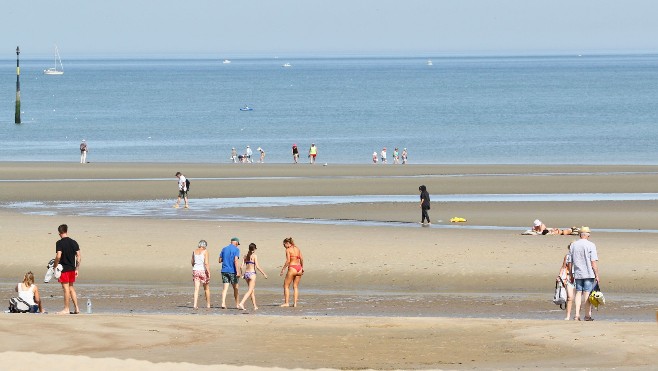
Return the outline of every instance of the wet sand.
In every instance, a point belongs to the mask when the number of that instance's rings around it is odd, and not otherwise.
[[[429,228],[415,224],[421,213],[414,203],[388,203],[236,208],[222,210],[233,219],[195,220],[193,211],[207,198],[274,196],[417,194],[418,184],[426,184],[431,194],[650,193],[658,189],[658,167],[644,166],[368,166],[252,165],[4,163],[0,165],[0,229],[0,248],[6,258],[0,271],[0,285],[10,298],[12,285],[30,268],[40,278],[54,252],[57,224],[69,223],[71,236],[80,243],[84,257],[77,289],[83,303],[91,297],[95,314],[78,316],[22,315],[28,321],[20,336],[2,339],[4,351],[63,354],[71,362],[92,367],[111,365],[130,369],[157,367],[156,362],[175,362],[165,368],[182,369],[189,363],[291,368],[454,369],[458,368],[595,367],[627,366],[648,369],[658,361],[655,315],[658,304],[653,294],[658,281],[656,234],[641,231],[658,229],[653,219],[656,201],[539,202],[433,202],[430,214],[435,225]],[[599,250],[602,283],[608,302],[591,323],[559,321],[564,315],[551,301],[555,277],[572,236],[520,236],[536,217],[551,227],[589,225]],[[15,201],[160,200],[169,209],[176,194],[176,170],[192,178],[191,210],[177,210],[181,218],[82,216],[72,210],[64,214],[34,215],[1,206]],[[258,311],[220,310],[217,255],[234,235],[259,245],[258,256],[270,279],[257,278]],[[299,308],[279,308],[281,279],[278,274],[284,259],[282,239],[293,235],[306,258]],[[207,239],[213,267],[211,311],[191,309],[192,290],[190,254],[200,238]],[[40,284],[47,311],[61,310],[61,289],[57,283]],[[241,352],[213,351],[232,337],[240,344],[255,342],[255,355],[246,359]],[[53,335],[72,325],[81,333],[66,340],[67,346],[46,344],[35,337]],[[596,360],[583,361],[577,353],[592,345],[601,351]],[[6,314],[0,322],[3,331],[15,332],[14,315]],[[451,216],[464,216],[469,222],[460,228],[447,222]],[[330,223],[342,220],[385,222],[369,225]],[[45,360],[33,355],[29,357],[36,367]],[[283,337],[296,340],[293,347],[281,341]],[[254,222],[274,217],[284,222]],[[566,356],[554,358],[555,349]],[[489,229],[472,229],[468,226],[493,227]],[[30,253],[16,254],[18,247]],[[6,352],[3,359],[18,355]],[[293,350],[304,357],[285,353]]]

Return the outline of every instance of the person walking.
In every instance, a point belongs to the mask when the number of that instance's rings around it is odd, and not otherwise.
[[[237,151],[234,146],[233,148],[232,146],[230,160],[233,162],[231,163],[236,163],[238,162],[238,158]]]
[[[238,309],[245,310],[244,304],[249,297],[251,299],[255,311],[258,309],[256,302],[255,289],[257,273],[256,270],[260,271],[266,279],[268,278],[266,273],[262,269],[259,264],[255,252],[257,248],[256,243],[250,243],[249,247],[249,251],[245,256],[242,263],[244,274],[243,278],[245,279],[248,284],[248,290],[238,305]]]
[[[407,164],[407,157],[408,155],[407,148],[404,148],[401,155],[402,160],[402,164]]]
[[[393,158],[394,164],[399,164],[400,162],[398,148],[396,147],[395,146],[393,154]]]
[[[588,299],[590,293],[593,289],[595,284],[600,283],[600,277],[598,267],[598,257],[596,245],[589,240],[591,230],[587,227],[582,227],[580,231],[580,239],[571,244],[568,259],[568,268],[573,274],[575,282],[575,320],[581,320],[580,314],[582,302],[585,299],[585,307],[587,314],[584,318],[585,322],[594,320],[591,316],[592,306]]]
[[[186,209],[189,208],[188,199],[188,189],[187,180],[185,176],[181,172],[177,172],[175,175],[178,179],[178,197],[176,202],[173,207],[178,209],[182,198],[184,201],[184,206]]]
[[[568,267],[569,253],[571,245],[569,244],[567,247],[567,254],[564,256],[561,268],[557,277],[556,280],[562,284],[565,289],[567,294],[566,309],[566,315],[565,320],[570,320],[571,313],[573,304],[574,291],[575,287],[572,274]]]
[[[87,163],[86,157],[87,159],[88,146],[85,139],[82,139],[80,146],[81,157],[80,158],[80,163],[83,164]]]
[[[222,295],[221,308],[226,310],[226,297],[229,285],[232,285],[236,308],[239,308],[239,285],[240,267],[238,263],[240,255],[240,251],[238,247],[240,245],[239,238],[233,237],[228,245],[221,250],[218,260],[222,267],[221,270],[221,275],[223,284]]]
[[[316,160],[317,152],[317,148],[315,145],[315,143],[312,143],[310,148],[309,149],[309,163],[311,164],[315,164]]]
[[[204,240],[200,240],[197,247],[193,252],[191,262],[193,269],[194,292],[193,309],[198,309],[198,295],[201,283],[203,286],[208,310],[211,308],[210,295],[210,289],[209,285],[210,281],[209,255],[207,249],[207,242]]]
[[[279,276],[283,276],[286,268],[287,268],[287,272],[285,276],[283,287],[284,295],[284,302],[280,307],[289,307],[289,288],[292,283],[293,287],[293,307],[297,307],[299,292],[299,284],[304,273],[304,260],[300,249],[296,246],[291,236],[283,240],[283,245],[285,249],[286,259]]]
[[[296,165],[298,163],[299,155],[299,153],[298,148],[296,144],[293,144],[292,147],[292,151],[293,161]]]
[[[60,263],[62,266],[61,274],[58,280],[62,286],[64,297],[64,309],[56,314],[79,314],[79,308],[76,291],[75,292],[74,284],[79,274],[79,269],[81,262],[81,254],[79,246],[77,242],[68,236],[68,226],[62,223],[58,228],[60,240],[56,242],[56,255],[54,265],[56,268]],[[69,301],[73,301],[74,311],[70,311],[70,305]]]
[[[372,156],[372,160],[373,164],[377,164],[378,160],[378,155],[376,151],[374,151]]]
[[[381,154],[381,163],[383,164],[387,164],[387,151],[385,147],[381,150],[380,156]]]
[[[260,154],[259,163],[264,163],[265,153],[265,151],[260,147],[258,147],[257,150],[258,150]]]
[[[253,163],[252,157],[253,153],[249,145],[246,148],[246,162],[249,163]]]
[[[425,226],[425,220],[427,220],[427,225],[431,225],[430,216],[429,218],[428,210],[430,210],[430,198],[429,194],[425,185],[421,185],[419,188],[420,194],[420,207],[422,211],[421,218],[421,224]]]

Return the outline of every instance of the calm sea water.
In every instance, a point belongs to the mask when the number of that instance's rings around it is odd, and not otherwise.
[[[22,125],[14,125],[15,60],[0,60],[0,161],[78,161],[80,139],[89,141],[89,162],[132,161],[203,162],[226,163],[232,146],[242,153],[247,145],[266,149],[266,162],[291,162],[290,147],[294,142],[301,148],[303,161],[310,142],[317,143],[320,163],[371,163],[372,152],[387,146],[391,163],[393,147],[408,148],[410,163],[439,163],[658,164],[658,55],[628,56],[474,57],[435,58],[431,67],[421,58],[271,59],[237,59],[228,64],[214,60],[64,60],[64,76],[43,76],[42,69],[52,66],[52,61],[21,60]],[[238,109],[246,104],[255,109],[246,113]],[[288,62],[293,66],[284,69],[281,64]]]

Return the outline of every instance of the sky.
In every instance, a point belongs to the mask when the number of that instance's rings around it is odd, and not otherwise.
[[[455,55],[511,55],[611,53],[658,53],[658,0],[449,0],[232,0],[28,0],[5,2],[0,13],[0,43],[7,52],[0,53],[0,59],[13,59],[16,46],[20,46],[22,58],[51,58],[54,43],[58,45],[63,58],[108,57],[143,57],[224,58],[254,56],[316,56],[383,55],[428,56]]]

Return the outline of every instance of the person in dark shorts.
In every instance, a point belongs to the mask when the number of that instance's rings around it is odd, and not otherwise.
[[[239,277],[241,276],[240,269],[240,264],[238,264],[240,253],[238,246],[240,245],[239,238],[233,237],[229,245],[228,245],[221,250],[218,261],[222,266],[221,270],[222,284],[223,282],[221,309],[226,309],[226,297],[229,284],[232,285],[233,289],[236,306],[236,308],[239,308],[239,294],[238,287]]]
[[[81,254],[79,246],[77,242],[68,236],[68,226],[62,223],[58,228],[60,240],[56,242],[56,255],[54,265],[56,268],[61,263],[62,269],[61,275],[58,280],[61,283],[64,295],[64,309],[56,314],[79,314],[79,308],[74,283],[78,277],[78,273],[81,262]],[[70,311],[70,305],[69,301],[73,301],[74,311]]]
[[[428,216],[428,211],[430,208],[430,198],[429,194],[425,185],[421,185],[419,188],[420,194],[420,207],[422,211],[421,218],[421,224],[425,226],[425,221],[426,219],[429,226],[431,224],[429,214]]]

